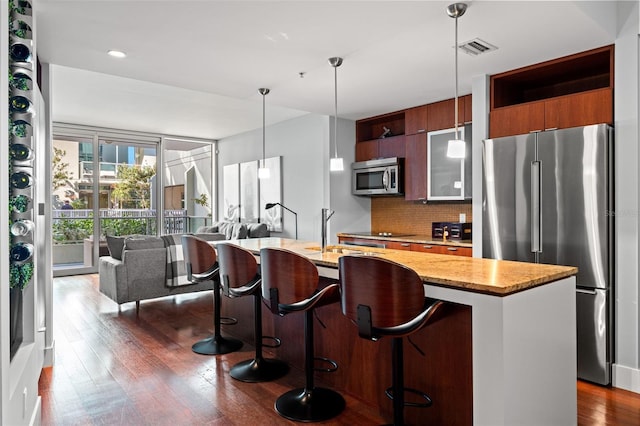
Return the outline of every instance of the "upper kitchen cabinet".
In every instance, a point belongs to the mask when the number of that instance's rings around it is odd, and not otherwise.
[[[426,201],[427,197],[427,134],[425,132],[406,136],[405,180],[405,199],[413,201]]]
[[[465,158],[451,158],[447,156],[449,140],[456,138],[455,128],[427,132],[427,201],[447,201],[471,199],[472,194],[471,169],[471,125],[465,125],[458,128],[460,139],[465,140],[466,150]]]
[[[427,131],[432,131],[448,129],[455,126],[455,99],[450,99],[438,102],[427,105],[427,114],[428,116]],[[458,98],[458,125],[471,122],[471,95],[467,95]],[[469,104],[469,109],[465,108],[467,103]]]
[[[405,131],[406,135],[411,135],[426,132],[428,124],[428,117],[427,113],[428,107],[427,105],[423,105],[405,110]]]
[[[356,123],[356,161],[364,161],[378,158],[397,157],[404,157],[405,112],[403,111],[392,113],[361,120]]]
[[[492,76],[491,83],[490,138],[499,137],[558,128],[566,128],[601,123],[613,124],[613,81],[614,47],[612,45]]]

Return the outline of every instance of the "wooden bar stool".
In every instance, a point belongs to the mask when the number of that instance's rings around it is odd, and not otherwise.
[[[221,326],[222,320],[220,312],[221,300],[220,290],[219,269],[215,249],[206,241],[191,235],[183,235],[181,239],[188,280],[194,282],[199,282],[212,280],[214,284],[213,290],[214,304],[214,335],[195,343],[192,347],[193,352],[204,355],[216,355],[229,353],[239,350],[243,344],[240,340],[222,337],[221,332]],[[235,323],[234,318],[228,323]]]
[[[423,282],[415,271],[397,263],[373,256],[341,256],[339,260],[339,268],[341,299],[341,308],[344,315],[358,326],[359,337],[375,341],[384,336],[392,336],[392,387],[387,389],[385,393],[393,402],[394,425],[404,425],[404,406],[427,407],[432,404],[430,397],[421,391],[404,387],[403,348],[402,337],[415,332],[427,324],[443,302],[437,300],[425,298]],[[424,403],[405,403],[404,392],[411,392],[424,398]]]
[[[283,376],[290,370],[287,363],[274,359],[265,359],[262,354],[263,338],[275,340],[275,344],[267,347],[277,347],[281,345],[279,339],[268,336],[263,336],[262,327],[262,317],[261,278],[257,261],[251,252],[236,245],[225,243],[216,245],[220,269],[220,277],[223,294],[231,298],[249,296],[254,296],[254,321],[255,355],[253,359],[241,362],[232,367],[230,371],[231,377],[241,381],[254,383],[274,380]]]
[[[316,266],[306,258],[288,250],[275,248],[263,248],[260,252],[262,271],[262,296],[274,314],[282,316],[297,312],[304,312],[305,373],[306,379],[304,388],[299,388],[286,392],[276,400],[275,409],[282,416],[291,420],[305,422],[323,421],[334,417],[341,413],[345,406],[345,400],[341,395],[333,390],[314,386],[314,349],[313,312],[315,308],[339,301],[339,288],[336,283],[320,289],[318,272]],[[323,358],[317,358],[331,364],[332,368],[319,371],[335,371],[337,364],[333,361]]]

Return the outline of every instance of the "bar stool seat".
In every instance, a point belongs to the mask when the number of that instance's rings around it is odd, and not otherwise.
[[[317,267],[306,258],[288,250],[276,248],[263,248],[260,252],[262,271],[262,296],[273,313],[281,316],[298,312],[304,312],[305,376],[305,386],[286,392],[276,400],[275,409],[281,416],[294,421],[308,422],[325,421],[338,415],[345,409],[345,399],[335,390],[314,386],[314,340],[313,313],[315,308],[340,301],[338,284],[332,284],[319,289],[319,279]],[[335,362],[322,358],[318,358],[332,364],[332,368],[318,371],[333,371],[338,367]]]
[[[219,268],[215,249],[206,241],[191,235],[183,235],[181,239],[188,280],[192,282],[213,281],[214,285],[213,289],[214,305],[214,336],[199,341],[192,345],[193,352],[204,355],[219,355],[234,352],[240,349],[243,344],[240,340],[222,337],[221,330],[222,318],[220,312],[221,302],[219,272]]]
[[[392,387],[386,390],[386,394],[393,402],[394,425],[404,425],[404,406],[427,407],[432,404],[431,398],[423,392],[404,387],[403,348],[402,336],[407,336],[419,330],[429,323],[436,311],[443,305],[443,301],[425,298],[423,282],[415,271],[392,261],[372,256],[343,256],[339,258],[339,269],[342,313],[357,325],[359,337],[375,341],[385,336],[392,336]],[[424,399],[424,403],[405,403],[404,392],[416,394]]]
[[[275,344],[269,347],[278,347],[280,343],[279,339],[268,336],[263,336],[262,327],[262,317],[261,278],[257,262],[253,254],[247,250],[236,245],[228,243],[221,243],[216,246],[219,262],[222,291],[224,295],[231,298],[249,296],[254,296],[254,321],[255,355],[253,359],[243,361],[233,366],[230,371],[231,377],[241,381],[254,383],[274,380],[283,376],[290,370],[288,364],[280,360],[274,359],[265,359],[262,354],[263,339],[267,338],[275,340]]]

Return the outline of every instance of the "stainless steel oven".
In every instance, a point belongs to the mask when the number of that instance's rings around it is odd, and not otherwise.
[[[352,193],[355,195],[363,195],[367,196],[378,195],[402,195],[404,187],[404,175],[403,171],[404,159],[395,157],[352,163]]]

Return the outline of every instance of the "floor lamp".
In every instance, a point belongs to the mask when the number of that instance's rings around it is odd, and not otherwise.
[[[276,206],[280,206],[291,213],[295,216],[295,238],[297,241],[298,237],[298,230],[297,213],[288,208],[280,203],[275,202],[277,203],[267,203],[265,206],[265,210],[268,210]]]

